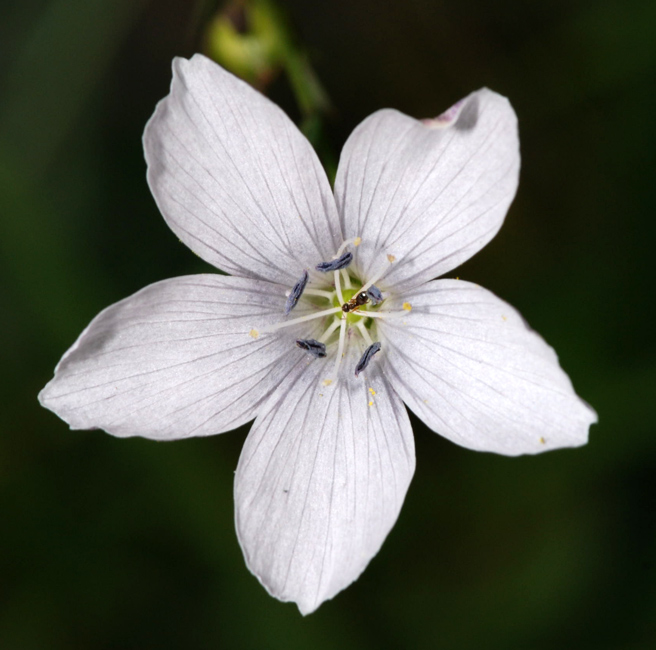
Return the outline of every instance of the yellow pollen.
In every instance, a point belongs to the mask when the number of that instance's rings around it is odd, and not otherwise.
[[[332,382],[332,380],[330,379],[326,379],[322,381],[322,384],[325,386],[329,386]]]
[[[507,317],[504,315],[502,315],[502,317],[503,321],[507,321]]]
[[[404,302],[402,306],[404,310],[409,311],[411,311],[412,307],[412,305],[408,302]]]
[[[542,437],[540,437],[539,441],[541,444],[545,444],[546,442],[544,438]]]
[[[356,247],[360,245],[362,240],[361,237],[356,237],[354,241],[353,240],[353,245]]]
[[[253,339],[257,339],[259,336],[259,332],[255,329],[251,329],[249,333],[249,334]]]
[[[371,401],[368,403],[369,407],[373,406],[374,402],[372,401]]]
[[[393,263],[396,259],[397,258],[393,255],[389,254],[388,253],[387,258],[390,263]]]
[[[372,388],[371,387],[368,389],[372,396],[375,396],[376,395],[376,391]]]

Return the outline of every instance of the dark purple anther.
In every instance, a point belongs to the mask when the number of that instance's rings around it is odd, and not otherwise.
[[[353,254],[350,252],[346,252],[341,256],[329,262],[323,262],[319,264],[315,267],[317,271],[325,273],[340,270],[345,268],[349,266],[353,258]]]
[[[367,291],[368,298],[374,306],[383,302],[383,298],[382,292],[373,284]]]
[[[309,277],[308,271],[304,270],[302,276],[292,289],[287,299],[284,312],[287,316],[298,302],[307,284]]]
[[[355,372],[356,378],[359,374],[359,373],[366,369],[374,355],[380,351],[381,347],[380,342],[375,342],[366,349],[356,367]]]
[[[322,358],[326,356],[326,349],[325,344],[313,339],[300,340],[296,340],[296,345],[300,348],[308,352],[312,357],[317,358]]]

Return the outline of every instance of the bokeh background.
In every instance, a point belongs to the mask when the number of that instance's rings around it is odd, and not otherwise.
[[[349,0],[224,3],[204,0],[3,0],[0,10],[0,425],[0,647],[7,650],[174,648],[359,649],[379,648],[538,649],[648,649],[656,647],[656,343],[653,309],[656,230],[656,4],[651,0],[403,0]],[[115,439],[99,431],[75,432],[37,404],[36,394],[49,379],[58,359],[98,310],[159,279],[210,270],[168,231],[147,189],[140,137],[157,101],[168,92],[172,56],[208,52],[248,76],[305,128],[330,170],[353,126],[379,107],[394,107],[417,117],[433,116],[483,84],[509,96],[519,116],[523,158],[520,190],[500,235],[456,274],[485,286],[516,306],[556,349],[578,392],[600,412],[588,447],[514,459],[460,449],[413,421],[419,463],[399,521],[378,555],[357,583],[308,617],[268,596],[244,565],[233,527],[232,479],[247,428],[210,438],[171,443]]]

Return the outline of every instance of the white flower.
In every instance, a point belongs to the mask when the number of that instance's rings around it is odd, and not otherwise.
[[[467,448],[516,455],[584,444],[596,414],[577,397],[554,352],[509,305],[477,285],[457,280],[433,280],[468,259],[494,237],[515,194],[520,161],[515,113],[506,99],[483,88],[433,120],[418,121],[393,110],[379,110],[358,126],[343,148],[333,195],[313,148],[277,106],[206,58],[175,59],[172,87],[146,127],[144,138],[150,188],[170,228],[200,257],[233,276],[209,274],[159,281],[98,314],[63,358],[39,400],[76,429],[101,428],[118,437],[138,436],[166,440],[222,433],[256,419],[243,448],[235,480],[236,526],[248,566],[271,594],[309,613],[355,580],[379,549],[397,517],[415,468],[412,428],[403,402],[436,432]],[[344,265],[342,270],[316,271],[317,264]]]

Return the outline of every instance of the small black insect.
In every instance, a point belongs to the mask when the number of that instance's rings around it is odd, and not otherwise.
[[[361,292],[342,305],[342,311],[346,313],[352,311],[365,304],[369,303],[369,295],[365,292]]]

